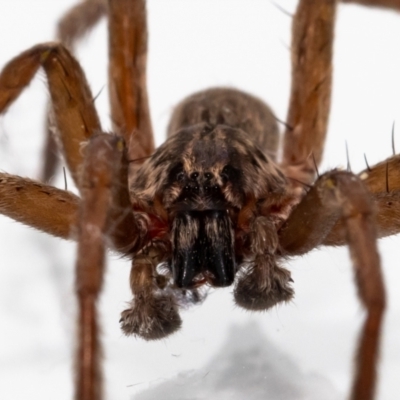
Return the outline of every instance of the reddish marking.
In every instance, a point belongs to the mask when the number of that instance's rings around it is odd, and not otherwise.
[[[148,233],[151,239],[151,240],[156,239],[160,239],[164,237],[168,232],[169,231],[169,227],[167,223],[159,218],[159,217],[153,214],[148,214],[149,220],[150,218],[150,223],[148,229]]]
[[[250,222],[254,215],[256,208],[256,203],[255,199],[249,196],[248,197],[244,205],[240,211],[238,217],[237,225],[238,229],[247,232],[250,230]]]
[[[283,207],[280,205],[271,205],[269,208],[269,213],[272,214],[277,214],[281,212]]]
[[[206,284],[209,284],[210,286],[214,286],[213,281],[213,279],[215,279],[213,275],[207,271],[203,271],[203,272],[195,276],[189,286],[190,289],[196,289]]]
[[[203,273],[204,278],[203,281],[206,281],[203,283],[207,283],[211,286],[214,286],[215,277],[210,271],[207,270],[203,271]]]
[[[157,239],[161,239],[170,231],[169,226],[167,222],[160,216],[153,213],[149,212],[149,208],[142,205],[134,204],[132,208],[134,212],[145,213],[149,219],[148,231],[147,233],[150,240]]]
[[[195,280],[191,286],[193,288],[197,288],[202,286],[207,283],[208,283],[208,282],[206,278],[201,278],[203,279]]]

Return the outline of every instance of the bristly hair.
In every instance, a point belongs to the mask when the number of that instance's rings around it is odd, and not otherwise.
[[[208,204],[218,198],[224,201],[223,207],[229,206],[241,208],[249,196],[258,199],[262,199],[271,196],[283,194],[287,184],[286,179],[275,162],[262,152],[249,138],[246,132],[223,125],[212,127],[204,123],[189,128],[185,128],[168,139],[143,166],[139,169],[135,178],[130,185],[130,189],[133,202],[147,209],[151,208],[154,198],[159,198],[165,209],[172,210],[181,197],[182,201],[190,199],[188,207],[192,209],[214,209],[219,206]],[[197,190],[201,195],[196,195]],[[206,191],[211,191],[209,196]]]

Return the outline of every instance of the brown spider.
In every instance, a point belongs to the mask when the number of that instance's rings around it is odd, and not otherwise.
[[[364,397],[357,397],[360,398],[366,398]],[[392,187],[391,189],[393,190]]]

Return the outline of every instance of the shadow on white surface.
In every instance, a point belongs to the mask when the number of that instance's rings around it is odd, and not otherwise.
[[[292,358],[266,338],[256,322],[243,325],[233,324],[228,331],[229,336],[218,352],[211,359],[206,366],[195,371],[183,371],[176,377],[159,384],[148,390],[135,396],[135,400],[238,400],[281,400],[285,399],[298,400],[337,400],[342,398],[329,380],[317,373],[306,373],[296,364]]]

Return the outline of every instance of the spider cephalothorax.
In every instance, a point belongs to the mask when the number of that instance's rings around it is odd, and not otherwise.
[[[169,138],[136,173],[130,184],[130,192],[137,219],[145,220],[141,235],[146,239],[135,262],[142,263],[142,255],[151,251],[154,257],[148,267],[156,273],[156,264],[163,263],[172,276],[168,285],[164,283],[162,289],[155,283],[154,292],[167,291],[171,287],[193,290],[205,283],[215,286],[230,286],[234,281],[236,273],[241,272],[236,282],[235,295],[238,304],[248,309],[266,309],[280,301],[289,300],[293,293],[289,285],[290,273],[276,265],[276,252],[278,247],[277,230],[281,222],[286,218],[294,199],[289,190],[288,182],[274,160],[275,149],[262,148],[262,145],[276,144],[276,123],[270,109],[258,99],[233,89],[211,89],[192,96],[177,107],[177,113],[192,117],[181,122],[183,126],[175,127],[180,115],[174,115]],[[132,331],[127,331],[126,319],[123,318],[123,327],[127,333],[143,332],[141,324],[148,324],[148,318],[136,323]],[[164,322],[152,322],[152,326],[160,327]],[[258,120],[268,121],[259,125],[263,130],[257,129]],[[191,109],[201,112],[192,115]],[[173,295],[168,295],[173,303]]]

